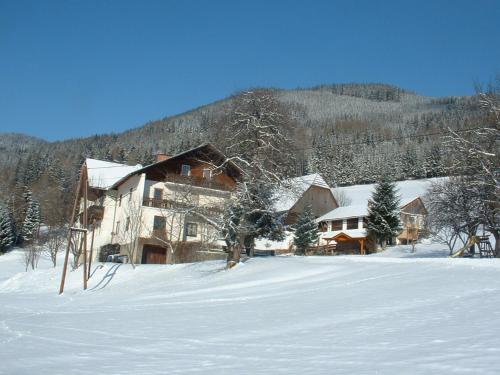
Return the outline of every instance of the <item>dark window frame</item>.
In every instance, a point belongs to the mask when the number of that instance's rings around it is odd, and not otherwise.
[[[182,164],[181,167],[181,175],[189,177],[191,174],[191,166],[188,164]]]
[[[186,223],[186,236],[189,237],[197,237],[198,233],[198,224],[196,223],[195,223],[190,222]]]
[[[162,231],[166,230],[166,218],[163,216],[159,216],[155,215],[153,219],[153,230],[156,231]]]
[[[164,190],[161,188],[154,188],[153,191],[153,199],[158,200],[162,200],[163,198]],[[160,197],[157,197],[157,192],[160,192]]]
[[[358,229],[359,223],[359,218],[355,217],[357,218],[348,218],[346,221],[346,229],[349,230]]]
[[[343,220],[333,220],[331,223],[332,232],[333,231],[338,231],[343,229]]]

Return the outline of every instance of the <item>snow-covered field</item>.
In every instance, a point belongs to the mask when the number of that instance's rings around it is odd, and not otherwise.
[[[409,247],[398,247],[373,256],[255,258],[229,271],[219,262],[167,266],[143,265],[134,270],[128,265],[97,265],[87,291],[81,291],[81,269],[70,274],[64,296],[57,295],[60,269],[51,269],[45,261],[37,271],[24,273],[19,251],[0,256],[0,374],[13,374],[334,374],[500,374],[500,261],[485,259],[449,259],[440,245],[419,245],[416,254],[411,253]]]

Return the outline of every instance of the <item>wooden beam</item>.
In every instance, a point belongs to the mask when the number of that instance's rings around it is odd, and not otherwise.
[[[83,289],[86,290],[87,288],[87,280],[88,276],[87,271],[87,232],[89,231],[84,231],[83,234]],[[83,184],[84,184],[84,197],[83,220],[83,224],[86,229],[88,229],[88,212],[87,208],[88,204],[88,182],[86,170],[85,171],[85,176]]]
[[[81,185],[83,177],[84,169],[86,169],[86,165],[84,164],[81,170],[78,185],[76,191],[76,195],[73,207],[72,214],[70,218],[70,223],[68,231],[66,252],[64,261],[63,268],[60,285],[59,294],[62,294],[64,290],[68,262],[71,243],[72,233],[72,227],[74,226],[77,207],[80,194]]]
[[[92,233],[90,251],[89,258],[88,275],[88,279],[90,279],[91,275],[91,269],[93,253],[94,237],[95,233],[96,219],[94,219],[93,222],[93,229]]]

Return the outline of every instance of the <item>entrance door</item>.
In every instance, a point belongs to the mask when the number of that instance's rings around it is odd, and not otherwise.
[[[166,249],[158,246],[144,245],[143,248],[142,259],[142,263],[145,264],[166,264]]]

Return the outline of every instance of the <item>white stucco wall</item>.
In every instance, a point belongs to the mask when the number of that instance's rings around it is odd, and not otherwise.
[[[133,176],[126,181],[116,190],[110,190],[105,193],[104,200],[104,214],[99,226],[95,229],[94,246],[94,261],[98,255],[98,252],[101,246],[113,243],[117,243],[125,247],[131,240],[131,236],[125,233],[127,217],[131,217],[131,222],[140,216],[140,225],[130,224],[138,229],[137,237],[150,238],[153,232],[154,216],[166,217],[167,225],[166,231],[168,237],[175,241],[189,241],[204,242],[217,239],[218,233],[212,226],[202,223],[201,218],[190,217],[168,209],[144,206],[143,202],[144,198],[153,198],[155,188],[163,189],[163,199],[186,201],[185,196],[189,188],[189,194],[194,197],[201,207],[221,207],[229,196],[229,193],[212,189],[187,187],[185,185],[147,180],[145,174]],[[187,236],[184,227],[187,222],[197,223],[197,236]],[[117,234],[117,225],[119,221],[119,226]],[[137,251],[138,257],[141,251]],[[136,213],[138,209],[140,214]]]

